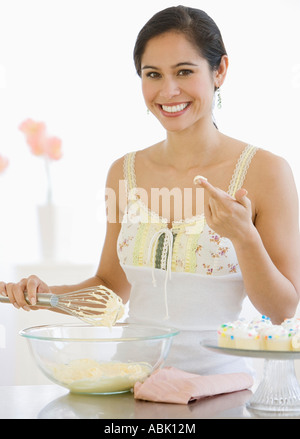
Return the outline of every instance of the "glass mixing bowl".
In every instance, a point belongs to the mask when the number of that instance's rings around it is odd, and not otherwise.
[[[29,344],[31,352],[38,366],[47,377],[55,383],[68,389],[73,393],[96,394],[104,394],[121,393],[131,390],[137,381],[143,382],[151,373],[162,366],[168,354],[173,338],[179,331],[173,328],[147,326],[135,324],[120,323],[112,327],[93,326],[82,324],[75,324],[40,326],[32,327],[20,331],[20,335],[26,338]]]

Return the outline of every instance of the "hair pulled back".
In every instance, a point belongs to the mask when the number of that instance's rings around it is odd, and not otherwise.
[[[167,32],[172,31],[184,34],[187,39],[198,49],[201,56],[207,60],[212,71],[217,70],[220,64],[223,55],[227,55],[220,31],[215,22],[203,11],[198,9],[182,6],[170,7],[155,14],[145,25],[141,30],[138,35],[134,49],[134,61],[136,70],[139,76],[141,76],[141,60],[146,48],[148,41],[154,37],[158,36]]]

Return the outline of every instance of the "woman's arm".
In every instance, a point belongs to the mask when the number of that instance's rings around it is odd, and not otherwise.
[[[300,291],[300,245],[297,191],[291,170],[286,161],[265,151],[260,151],[256,159],[256,163],[246,181],[247,190],[249,184],[249,194],[243,188],[235,194],[235,200],[221,190],[215,188],[207,182],[202,181],[201,185],[206,191],[206,217],[209,226],[219,234],[228,238],[233,242],[249,299],[260,312],[270,317],[273,323],[281,323],[285,318],[294,316],[298,304]],[[256,207],[252,213],[252,205]]]
[[[29,299],[34,306],[38,293],[48,293],[59,294],[68,293],[93,286],[102,285],[112,290],[122,298],[124,303],[128,300],[130,292],[130,287],[125,274],[119,263],[117,252],[117,241],[121,225],[122,213],[119,212],[119,180],[123,180],[123,160],[119,159],[111,167],[108,174],[106,187],[108,195],[107,206],[107,227],[105,240],[99,265],[96,274],[90,278],[79,283],[71,285],[49,286],[35,275],[26,278],[17,283],[8,283],[0,282],[0,294],[7,295],[16,308],[30,309],[24,297],[24,290],[28,292]],[[112,194],[116,195],[113,198]]]

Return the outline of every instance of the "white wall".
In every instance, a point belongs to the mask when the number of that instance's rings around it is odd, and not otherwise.
[[[68,205],[73,208],[72,239],[69,261],[78,264],[97,264],[105,232],[104,211],[104,183],[109,166],[113,160],[128,151],[145,147],[161,139],[164,135],[163,130],[153,117],[147,115],[140,88],[140,81],[134,70],[132,52],[138,30],[158,10],[178,3],[165,0],[153,0],[149,2],[137,0],[106,2],[95,0],[0,0],[0,153],[9,157],[10,165],[5,174],[0,176],[0,279],[9,280],[10,270],[17,264],[39,263],[40,257],[37,231],[36,206],[44,203],[46,190],[44,168],[41,160],[31,155],[18,128],[19,123],[28,117],[46,122],[50,132],[63,139],[64,158],[52,166],[55,200],[57,204]],[[181,0],[181,4],[203,9],[214,18],[221,29],[230,60],[230,66],[226,82],[222,89],[223,108],[215,113],[220,130],[229,135],[267,149],[286,158],[293,168],[298,189],[300,185],[299,165],[297,152],[300,145],[299,122],[300,76],[299,26],[300,4],[299,0]],[[4,308],[0,306],[0,324],[4,319]]]

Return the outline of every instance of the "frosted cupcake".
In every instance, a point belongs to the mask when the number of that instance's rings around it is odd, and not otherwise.
[[[293,333],[281,325],[273,325],[269,328],[267,328],[262,331],[263,339],[263,345],[265,350],[276,351],[287,351],[291,350],[291,345]]]
[[[291,350],[293,351],[300,352],[300,328],[298,331],[294,331],[291,337]]]
[[[300,318],[293,317],[295,318],[289,318],[284,320],[281,324],[281,326],[282,326],[290,331],[298,331],[300,328]]]
[[[249,327],[254,328],[258,331],[260,331],[268,327],[271,327],[272,325],[270,318],[263,315],[261,316],[259,316],[250,321],[249,326]]]
[[[235,348],[235,342],[234,335],[235,327],[234,329],[233,323],[227,323],[221,325],[218,330],[218,346],[226,348]]]
[[[259,330],[248,325],[247,326],[241,327],[236,329],[235,334],[235,345],[237,349],[256,350],[260,350],[262,347],[262,341],[261,336]]]
[[[295,318],[289,318],[284,320],[281,324],[281,326],[282,326],[289,331],[291,340],[291,344],[290,349],[294,351],[300,351],[300,318],[299,318],[293,317]]]
[[[218,330],[218,345],[221,347],[230,348],[234,348],[236,347],[235,338],[236,329],[247,325],[246,321],[242,319],[231,322],[226,323],[221,325]]]

